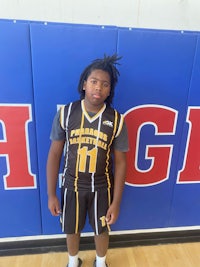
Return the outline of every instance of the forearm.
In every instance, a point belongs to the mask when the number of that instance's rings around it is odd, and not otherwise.
[[[47,179],[47,190],[48,196],[55,196],[56,192],[57,183],[60,166],[60,163],[62,154],[63,144],[59,142],[53,142],[50,148],[48,156],[46,169]]]
[[[114,176],[114,186],[113,203],[116,205],[120,206],[121,201],[124,188],[126,173],[126,154],[124,153],[122,154],[121,155],[120,160],[115,161]]]
[[[60,161],[56,158],[52,159],[54,158],[50,157],[47,162],[47,190],[48,196],[52,196],[56,194],[56,190],[58,177]]]
[[[107,211],[106,218],[108,224],[113,224],[117,220],[119,213],[121,200],[124,187],[126,171],[126,154],[122,152],[116,151],[115,150],[115,155],[114,182],[114,186],[113,199],[111,204]]]
[[[127,162],[123,161],[119,163],[115,167],[114,185],[113,199],[113,203],[114,203],[119,206],[120,206],[121,201],[124,188],[125,179],[126,173],[126,163]]]

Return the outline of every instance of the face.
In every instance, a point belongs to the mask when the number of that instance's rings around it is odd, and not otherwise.
[[[88,78],[84,83],[83,90],[85,90],[85,97],[84,102],[85,100],[85,106],[87,110],[92,112],[92,111],[96,112],[103,106],[104,102],[109,95],[110,93],[111,84],[110,77],[109,73],[99,69],[97,69],[92,71]]]

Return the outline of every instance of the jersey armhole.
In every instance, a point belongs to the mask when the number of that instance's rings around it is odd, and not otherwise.
[[[72,105],[73,103],[71,102],[67,107],[66,105],[61,107],[60,112],[60,124],[62,128],[66,131],[66,130],[68,126],[69,118],[71,111]]]
[[[121,114],[119,114],[120,118],[118,127],[117,131],[115,135],[115,138],[118,137],[122,129],[124,121],[124,116]]]

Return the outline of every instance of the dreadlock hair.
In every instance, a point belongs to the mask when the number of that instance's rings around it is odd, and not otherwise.
[[[85,68],[80,77],[79,83],[78,86],[78,91],[80,94],[80,98],[83,99],[84,99],[85,95],[85,90],[83,90],[84,81],[86,81],[91,73],[93,71],[99,69],[104,71],[108,73],[110,77],[111,85],[110,94],[105,101],[109,106],[113,103],[112,102],[114,95],[114,90],[116,85],[118,81],[118,77],[120,74],[117,68],[116,67],[117,63],[119,66],[118,60],[122,58],[120,57],[118,57],[117,54],[113,54],[115,55],[109,56],[104,55],[104,58],[100,59],[96,59],[89,65]]]

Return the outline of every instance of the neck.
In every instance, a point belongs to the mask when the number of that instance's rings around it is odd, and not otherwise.
[[[88,112],[94,113],[98,113],[104,105],[104,103],[103,103],[99,105],[92,105],[89,103],[84,99],[83,102],[84,102],[85,110]]]

